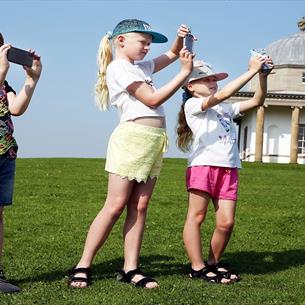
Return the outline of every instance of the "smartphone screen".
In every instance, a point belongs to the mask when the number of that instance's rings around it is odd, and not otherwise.
[[[12,47],[8,50],[7,57],[8,61],[10,61],[10,62],[24,66],[31,67],[33,63],[33,56],[30,52],[20,49]]]
[[[189,52],[193,52],[193,44],[194,38],[192,34],[187,34],[184,39],[184,45]]]

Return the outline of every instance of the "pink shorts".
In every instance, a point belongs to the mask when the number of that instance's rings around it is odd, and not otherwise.
[[[187,190],[196,189],[208,193],[212,199],[237,200],[238,180],[238,169],[236,168],[219,167],[213,166],[195,166],[191,167],[188,167],[186,171],[186,182]]]

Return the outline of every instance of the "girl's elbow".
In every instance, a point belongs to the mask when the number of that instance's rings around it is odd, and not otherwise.
[[[147,105],[147,106],[153,109],[157,108],[159,105],[157,104],[158,103],[152,102]]]
[[[8,109],[10,110],[10,114],[17,117],[17,116],[21,116],[24,112],[26,110],[24,110],[20,108],[10,108],[12,109]]]
[[[9,113],[12,113],[10,114],[16,117],[20,116],[25,112],[23,111],[14,111]]]
[[[255,106],[258,106],[256,107],[261,106],[264,104],[265,98],[260,99],[254,101]]]
[[[151,108],[157,108],[160,104],[157,100],[153,99],[148,99],[145,103],[145,105]]]

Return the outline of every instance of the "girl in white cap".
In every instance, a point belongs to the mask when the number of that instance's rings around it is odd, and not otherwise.
[[[165,36],[152,30],[149,24],[143,21],[135,19],[128,19],[120,22],[115,28],[113,32],[105,35],[101,42],[98,54],[99,69],[96,90],[97,102],[101,109],[107,109],[109,105],[114,106],[119,111],[120,123],[112,134],[108,146],[105,170],[109,173],[107,198],[105,204],[94,220],[90,227],[81,259],[69,275],[68,286],[75,288],[84,288],[90,284],[90,267],[94,257],[106,240],[113,226],[126,207],[127,211],[123,230],[124,246],[124,265],[118,276],[118,280],[146,288],[154,288],[159,286],[154,279],[147,276],[139,269],[139,258],[144,230],[148,204],[161,169],[163,154],[167,146],[167,139],[165,127],[165,116],[162,104],[178,90],[192,71],[193,55],[183,47],[183,39],[189,32],[188,27],[183,25],[179,27],[177,37],[169,51],[152,60],[142,61],[150,50],[151,43],[163,43],[168,40]],[[175,61],[180,56],[181,70],[173,79],[160,89],[155,89],[152,75]],[[112,61],[112,47],[116,52]]]
[[[194,279],[200,279],[216,283],[226,284],[240,280],[240,276],[219,262],[228,243],[233,229],[237,196],[238,180],[238,174],[237,169],[241,167],[237,143],[237,139],[233,119],[250,109],[263,105],[267,90],[267,79],[268,73],[262,72],[261,67],[266,62],[272,69],[273,65],[272,60],[258,55],[250,58],[248,71],[229,83],[222,89],[218,91],[217,81],[225,79],[228,75],[227,73],[214,73],[209,65],[203,62],[194,62],[194,68],[184,85],[183,103],[179,113],[177,131],[178,136],[177,141],[178,147],[184,151],[190,151],[186,173],[186,184],[189,195],[189,206],[183,233],[184,244],[191,263],[190,277]],[[204,261],[201,242],[201,226],[206,216],[208,205],[211,199],[215,208],[216,226],[211,239],[208,258]],[[249,100],[232,104],[224,102],[254,77],[259,72],[259,85],[253,97]]]

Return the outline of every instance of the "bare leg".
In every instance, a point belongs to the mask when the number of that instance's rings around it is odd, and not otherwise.
[[[97,252],[102,246],[108,237],[113,226],[123,211],[133,188],[134,181],[130,181],[113,174],[109,174],[108,192],[104,207],[102,209],[98,214],[92,223],[88,232],[82,256],[76,267],[78,268],[91,266],[93,259]],[[76,281],[71,283],[71,286],[81,288],[86,286],[86,283]],[[75,276],[85,277],[85,274],[79,273]]]
[[[189,207],[187,217],[184,228],[183,235],[184,242],[187,253],[191,262],[192,270],[198,271],[206,267],[204,260],[202,256],[201,231],[201,225],[205,219],[210,198],[210,197],[207,193],[197,190],[191,190],[189,193]],[[205,275],[212,278],[216,276],[215,272],[210,271]],[[231,283],[229,279],[222,278],[221,281],[222,284],[226,284]]]
[[[224,251],[228,243],[232,233],[234,225],[235,212],[236,206],[236,202],[231,200],[214,200],[214,204],[216,215],[216,227],[212,236],[210,247],[210,250],[208,262],[210,264],[214,264],[219,262]]]
[[[184,228],[183,235],[184,244],[192,266],[193,270],[199,270],[205,267],[204,261],[202,255],[202,250],[200,228],[205,218],[207,211],[208,205],[210,198],[208,194],[204,192],[196,190],[191,190],[189,193],[189,206],[186,220]]]
[[[149,178],[146,183],[141,183],[135,184],[127,205],[127,214],[125,222],[123,231],[124,239],[124,257],[125,255],[124,270],[126,272],[136,269],[138,266],[140,253],[143,237],[148,205],[150,199],[156,182],[156,178],[152,179]],[[146,288],[153,288],[158,287],[158,284],[154,282],[150,283],[147,283]],[[137,282],[144,277],[141,275],[135,275],[133,279],[134,282]]]

